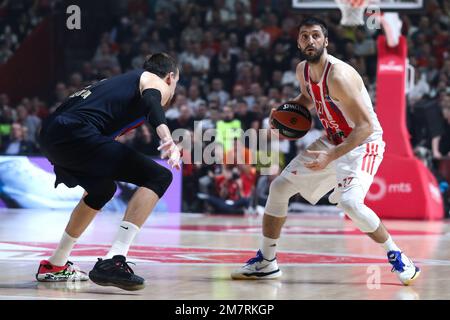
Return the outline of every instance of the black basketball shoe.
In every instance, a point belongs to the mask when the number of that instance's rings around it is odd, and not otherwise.
[[[125,257],[120,255],[116,255],[111,259],[104,259],[99,258],[93,269],[89,273],[90,280],[99,285],[104,286],[114,286],[124,290],[133,291],[143,289],[145,286],[143,277],[136,276],[128,264]]]

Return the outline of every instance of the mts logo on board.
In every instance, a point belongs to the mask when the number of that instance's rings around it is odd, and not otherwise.
[[[388,187],[388,193],[411,193],[412,191],[412,187],[410,183],[400,183],[396,184],[389,184]]]
[[[407,194],[413,192],[413,188],[411,183],[404,182],[394,183],[388,183],[383,179],[379,177],[375,177],[373,181],[372,185],[367,195],[367,199],[370,201],[377,201],[382,199],[388,194],[397,194],[402,193]]]

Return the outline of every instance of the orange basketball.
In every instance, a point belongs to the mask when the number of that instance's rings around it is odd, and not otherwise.
[[[291,140],[295,140],[300,138],[307,134],[311,127],[312,122],[310,113],[308,109],[302,105],[294,102],[286,102],[277,108],[277,110],[273,111],[271,119],[272,126],[276,129],[278,129],[281,136],[286,139]]]

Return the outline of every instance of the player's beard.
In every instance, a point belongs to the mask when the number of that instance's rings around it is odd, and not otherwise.
[[[316,51],[312,54],[307,53],[307,49],[311,48],[310,47],[306,47],[305,50],[300,50],[301,57],[307,61],[308,63],[312,63],[313,64],[318,63],[320,59],[324,52],[325,47],[323,44],[323,46],[317,49],[314,50]]]

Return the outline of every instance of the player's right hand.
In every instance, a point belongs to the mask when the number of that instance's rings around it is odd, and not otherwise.
[[[169,158],[168,160],[168,164],[169,164],[171,168],[175,168],[180,171],[181,165],[181,154],[180,150],[173,140],[169,140],[161,144],[158,148],[159,151],[162,151],[161,158],[162,159]]]

